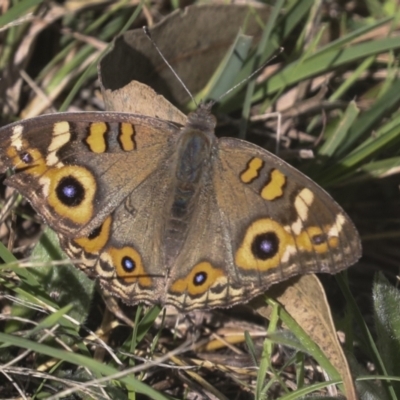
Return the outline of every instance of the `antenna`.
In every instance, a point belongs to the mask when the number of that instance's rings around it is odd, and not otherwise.
[[[274,59],[283,52],[284,48],[280,47],[278,53],[274,55],[266,61],[259,67],[248,76],[239,82],[220,96],[217,100],[214,101],[214,104],[218,102],[223,98],[233,91],[238,87],[250,80],[262,70]]]
[[[262,70],[274,59],[284,50],[283,47],[280,47],[279,52],[270,58],[248,76],[221,95],[217,100],[212,101],[207,104],[211,107],[237,88],[245,83],[250,80]],[[194,98],[192,94],[173,68],[164,56],[154,40],[153,39],[147,26],[143,26],[143,30],[145,34],[151,42],[163,60],[169,68],[176,78],[181,84],[192,100],[194,104],[198,107],[199,106]]]
[[[199,106],[198,105],[193,96],[185,84],[164,56],[159,48],[156,43],[151,36],[150,32],[148,28],[149,27],[143,26],[143,30],[145,34],[151,42],[163,60],[177,79],[188,94],[196,106],[197,107]]]

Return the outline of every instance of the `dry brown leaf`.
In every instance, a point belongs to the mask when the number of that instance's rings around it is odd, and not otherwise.
[[[187,117],[162,96],[156,93],[153,89],[148,86],[136,81],[133,81],[122,88],[113,91],[109,89],[105,90],[102,86],[105,108],[109,111],[113,111],[126,112],[136,114],[140,114],[148,116],[155,117],[174,122],[184,125],[186,121]]]
[[[185,9],[176,11],[151,28],[151,35],[164,55],[176,72],[192,93],[195,93],[203,88],[217,68],[242,27],[246,28],[243,33],[250,35],[256,38],[260,36],[263,28],[256,20],[252,11],[253,6],[237,5],[206,4],[190,6]],[[151,86],[156,92],[163,95],[170,101],[180,106],[184,105],[189,99],[187,93],[157,52],[152,44],[140,28],[125,33],[115,41],[113,49],[100,61],[99,74],[105,89],[116,90],[135,80]],[[258,7],[256,16],[266,20],[271,12],[269,7]]]
[[[348,363],[338,339],[332,318],[330,308],[326,298],[324,290],[318,278],[313,274],[296,277],[272,287],[265,293],[270,297],[275,299],[280,303],[296,322],[319,347],[342,377],[346,395],[348,400],[357,400],[357,396]],[[257,304],[254,309],[261,315],[267,318],[269,317],[270,309],[265,304],[261,304],[259,297],[254,304]]]

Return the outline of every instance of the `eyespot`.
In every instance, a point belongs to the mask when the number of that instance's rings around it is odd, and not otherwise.
[[[48,202],[59,216],[66,218],[77,224],[83,225],[89,222],[93,214],[94,207],[93,203],[97,189],[96,180],[90,171],[84,167],[74,166],[67,166],[59,168],[52,168],[39,180],[43,187],[43,195],[48,198]]]
[[[257,235],[253,240],[251,247],[252,252],[257,259],[263,260],[267,260],[275,256],[279,249],[279,239],[275,232],[271,231]]]
[[[338,247],[338,237],[333,235],[329,235],[330,226],[316,227],[318,226],[313,226],[308,228],[299,234],[296,238],[296,244],[299,249],[307,251],[314,251],[321,254],[326,252],[330,249]]]
[[[85,194],[85,190],[83,186],[74,176],[70,175],[71,176],[66,176],[61,179],[58,184],[56,188],[56,193],[59,200],[65,205],[69,207],[75,207],[80,205],[84,199]]]
[[[196,286],[200,286],[204,284],[207,280],[207,273],[203,271],[196,274],[195,275],[193,278],[193,284]]]
[[[211,288],[220,285],[226,285],[227,280],[223,270],[215,267],[210,262],[200,262],[194,266],[186,277],[176,280],[171,286],[171,290],[176,293],[187,293],[192,296],[201,295]]]
[[[45,173],[48,169],[42,155],[38,149],[34,148],[26,149],[29,145],[26,141],[22,141],[21,146],[23,146],[24,150],[20,151],[15,148],[14,146],[10,146],[7,150],[7,154],[16,170],[22,170],[27,173],[34,175],[41,175]]]
[[[138,251],[131,247],[126,246],[121,248],[111,247],[106,251],[111,257],[111,262],[115,270],[117,275],[123,283],[130,284],[138,282],[142,287],[148,287],[152,285],[152,280],[146,272],[143,263],[142,258]]]
[[[278,267],[281,261],[283,255],[286,249],[293,245],[293,238],[279,223],[271,219],[265,218],[253,222],[247,229],[235,256],[235,262],[237,266],[243,269],[257,269],[261,271],[265,271],[269,269]]]
[[[33,161],[33,157],[28,153],[30,152],[24,152],[20,154],[20,159],[26,164],[31,164]]]
[[[121,261],[121,265],[124,270],[128,273],[132,272],[135,270],[136,266],[136,262],[131,257],[125,256],[124,256]]]
[[[315,245],[320,245],[326,242],[326,235],[324,234],[316,234],[311,237],[312,244],[313,243]]]

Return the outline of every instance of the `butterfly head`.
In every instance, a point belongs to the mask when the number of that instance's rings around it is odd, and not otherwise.
[[[212,134],[214,134],[215,129],[217,122],[215,116],[211,113],[211,109],[215,102],[209,102],[207,103],[200,103],[197,109],[189,114],[187,122],[187,127],[191,128]]]

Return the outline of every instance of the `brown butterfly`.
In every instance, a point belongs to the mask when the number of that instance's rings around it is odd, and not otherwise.
[[[30,201],[35,209],[58,235],[62,247],[71,258],[80,260],[78,266],[90,276],[98,279],[104,288],[127,303],[171,304],[182,310],[230,306],[250,299],[273,284],[299,274],[322,272],[335,273],[355,263],[361,255],[360,239],[355,227],[339,205],[318,185],[281,159],[254,144],[232,138],[217,138],[214,133],[216,122],[209,105],[203,104],[190,114],[185,126],[147,116],[114,112],[62,113],[42,116],[9,125],[0,129],[0,171],[11,168],[16,172],[6,180],[6,184],[15,188]]]

